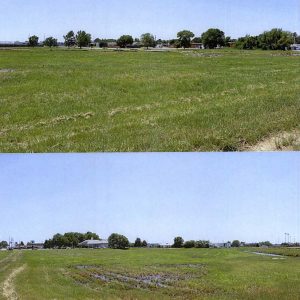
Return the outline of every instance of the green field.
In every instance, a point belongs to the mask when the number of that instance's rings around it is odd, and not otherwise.
[[[70,50],[28,49],[0,50],[0,152],[75,152],[156,151],[227,151],[242,150],[273,134],[299,128],[300,114],[300,56],[289,52],[240,51],[236,50],[150,52],[142,51],[117,52],[96,50],[90,51]]]
[[[19,299],[141,299],[299,299],[300,291],[300,258],[288,257],[281,259],[257,255],[240,250],[194,249],[189,250],[159,249],[134,249],[126,251],[110,250],[59,250],[37,251],[19,251],[0,253],[0,285],[2,292],[0,298],[10,293]]]

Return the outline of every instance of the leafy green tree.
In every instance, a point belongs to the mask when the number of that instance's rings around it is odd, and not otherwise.
[[[210,29],[203,33],[201,37],[202,39],[202,41],[205,47],[211,49],[215,48],[219,46],[225,46],[225,33],[222,31],[218,29],[214,28],[210,28]]]
[[[138,238],[135,240],[134,247],[138,247],[138,248],[142,247],[142,242],[140,238]]]
[[[91,35],[87,33],[84,31],[78,31],[76,35],[76,42],[77,46],[81,49],[83,47],[87,47],[91,42]]]
[[[239,240],[234,240],[231,245],[232,247],[237,248],[241,246],[241,244]]]
[[[77,245],[85,240],[89,240],[94,239],[94,240],[98,240],[101,238],[95,233],[89,232],[82,234],[84,233],[73,232],[69,232],[67,233],[54,235],[52,239],[46,240],[44,243],[44,247],[47,248],[58,248],[72,247],[74,248],[79,246]]]
[[[145,239],[142,243],[142,247],[145,248],[149,245],[148,244],[146,240]]]
[[[225,37],[225,47],[230,47],[230,43],[232,40],[230,36],[226,36],[228,37]]]
[[[209,248],[210,244],[210,242],[208,241],[202,240],[197,241],[195,243],[195,247],[198,248]]]
[[[169,41],[170,46],[172,46],[176,48],[180,48],[181,46],[180,41],[177,39],[173,39]]]
[[[64,37],[65,43],[64,41],[65,46],[70,47],[75,46],[76,44],[76,39],[74,31],[69,31]]]
[[[175,237],[174,239],[174,243],[172,247],[175,248],[182,248],[184,243],[184,241],[182,237]]]
[[[258,37],[256,36],[245,35],[247,36],[243,37],[242,37],[237,40],[235,47],[239,49],[251,50],[255,49],[259,47]]]
[[[194,248],[196,244],[197,243],[193,240],[189,241],[186,241],[183,246],[185,248]]]
[[[8,247],[9,246],[7,241],[1,241],[0,244],[0,249],[3,249]]]
[[[128,249],[130,244],[129,243],[128,238],[124,236],[116,233],[113,233],[108,239],[108,244],[109,248],[116,249],[120,249],[125,250],[123,249]]]
[[[201,37],[196,37],[191,41],[194,43],[202,43],[202,41]]]
[[[58,45],[57,41],[58,40],[52,37],[47,37],[49,38],[46,38],[43,44],[45,45],[43,46],[51,47],[49,48],[56,47]]]
[[[261,242],[260,241],[259,246],[263,246],[272,247],[273,246],[271,242],[269,241],[263,241],[265,242]]]
[[[284,30],[277,28],[275,28],[269,31],[266,31],[258,37],[259,42],[260,46],[263,50],[284,50],[287,48],[289,48],[294,41],[293,35],[292,33],[287,31],[282,31]]]
[[[120,37],[117,41],[117,45],[122,48],[127,48],[125,47],[129,46],[133,44],[133,37],[129,35],[124,35]]]
[[[34,35],[35,36],[30,36],[28,42],[28,46],[30,47],[34,47],[38,46],[39,37],[38,37]]]
[[[84,240],[89,240],[93,239],[95,240],[99,240],[100,238],[96,233],[88,232],[84,235]]]
[[[142,35],[140,40],[143,46],[148,48],[151,47],[155,47],[156,44],[155,39],[153,35],[149,33],[146,33]]]
[[[180,47],[186,48],[190,48],[191,46],[191,39],[195,36],[194,33],[188,30],[184,30],[177,33],[177,37],[179,41],[180,45]]]

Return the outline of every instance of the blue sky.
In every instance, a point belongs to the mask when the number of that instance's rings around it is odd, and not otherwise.
[[[237,239],[248,241],[270,240],[274,242],[283,241],[285,231],[300,240],[299,232],[300,218],[300,157],[299,153],[281,154],[179,154],[101,154],[79,155],[0,155],[0,240],[13,236],[16,241],[29,240],[43,241],[58,232],[76,231],[85,232],[89,230],[96,232],[103,238],[114,232],[126,235],[133,241],[138,236],[151,242],[171,243],[175,236],[180,235],[186,239],[209,239],[216,242]]]
[[[123,34],[131,34],[135,37],[139,37],[142,33],[151,32],[159,38],[175,38],[178,31],[184,29],[190,29],[198,36],[204,31],[211,27],[218,27],[224,30],[226,34],[235,38],[247,34],[258,34],[265,30],[277,27],[300,33],[300,9],[299,0],[171,0],[50,0],[0,0],[1,17],[0,22],[0,40],[4,41],[25,40],[31,35],[36,34],[42,39],[46,36],[52,35],[61,40],[63,35],[69,30],[75,30],[84,29],[92,34],[93,38],[99,37],[104,38],[111,37],[116,38]]]

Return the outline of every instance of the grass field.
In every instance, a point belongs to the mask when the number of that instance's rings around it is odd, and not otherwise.
[[[299,128],[300,114],[300,56],[287,52],[276,52],[225,50],[184,52],[178,51],[164,53],[134,52],[106,52],[98,50],[90,51],[35,49],[0,50],[0,152],[62,152],[169,151],[204,151],[241,150],[273,134]]]
[[[108,250],[61,250],[13,252],[5,253],[6,259],[0,252],[0,285],[2,292],[0,298],[10,293],[19,299],[299,299],[300,291],[300,258],[290,257],[280,259],[252,254],[241,250],[190,249],[192,250],[155,249],[151,250],[140,249],[126,251]]]
[[[288,256],[296,257],[300,257],[300,248],[275,248],[261,249],[260,247],[259,251],[263,253],[267,253],[279,255]]]

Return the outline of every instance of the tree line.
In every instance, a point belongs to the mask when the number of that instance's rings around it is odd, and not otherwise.
[[[150,33],[142,34],[140,38],[134,38],[130,35],[123,35],[118,39],[101,39],[97,38],[93,42],[91,34],[81,30],[76,33],[73,31],[69,31],[64,37],[64,45],[67,47],[74,47],[76,46],[80,48],[89,46],[93,43],[98,43],[101,48],[108,47],[109,43],[113,42],[121,48],[132,47],[133,43],[139,47],[154,47],[159,44],[167,45],[177,48],[190,48],[194,42],[195,43],[202,44],[204,48],[213,49],[219,47],[226,47],[233,46],[239,49],[245,49],[249,50],[253,49],[274,50],[286,50],[294,43],[300,43],[300,37],[296,32],[294,33],[277,28],[264,32],[257,36],[245,35],[247,36],[236,39],[233,39],[225,34],[222,30],[215,28],[210,28],[200,36],[196,37],[192,31],[187,30],[183,30],[177,33],[177,38],[169,40],[156,39],[154,35]],[[52,48],[58,45],[58,40],[52,37],[48,37],[43,41],[42,45]],[[28,46],[35,47],[39,45],[39,37],[35,35],[28,38]]]

